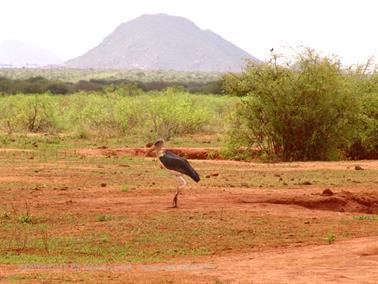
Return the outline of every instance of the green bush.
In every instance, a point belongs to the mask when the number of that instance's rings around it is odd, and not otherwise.
[[[249,63],[242,74],[233,76],[229,75],[225,78],[225,86],[228,91],[242,97],[232,120],[233,127],[229,134],[228,147],[228,155],[240,155],[240,149],[257,150],[268,158],[277,157],[284,160],[326,160],[339,158],[342,154],[339,150],[348,147],[355,132],[354,126],[356,125],[361,111],[361,104],[353,90],[352,82],[344,74],[339,60],[321,57],[311,50],[307,50],[298,56],[294,62],[283,65],[278,64],[278,59],[275,55],[269,63],[261,64]],[[243,151],[244,154],[249,155],[250,151]]]
[[[0,107],[0,123],[2,130],[10,133],[19,131],[28,132],[54,132],[59,131],[60,127],[57,115],[55,102],[51,96],[47,95],[30,95],[26,96],[22,95],[11,96],[3,97]]]
[[[366,66],[361,66],[351,74],[351,79],[354,83],[354,92],[357,93],[361,103],[362,109],[359,118],[359,123],[356,127],[356,130],[351,144],[347,151],[348,158],[357,159],[378,159],[378,74],[375,69],[373,72],[366,73]]]

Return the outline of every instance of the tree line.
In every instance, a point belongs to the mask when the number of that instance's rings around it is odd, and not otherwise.
[[[137,94],[141,91],[160,91],[171,87],[175,87],[191,93],[205,93],[220,94],[222,90],[221,87],[222,84],[220,80],[210,81],[204,81],[200,82],[196,81],[186,81],[188,82],[178,81],[161,80],[153,81],[131,81],[127,79],[117,79],[113,80],[105,79],[99,79],[81,80],[77,82],[67,82],[59,80],[49,79],[39,76],[22,79],[13,79],[5,77],[0,77],[0,93],[7,94],[16,94],[20,93],[27,94],[49,93],[59,95],[73,94],[79,92],[99,92],[116,91],[123,92],[127,95],[132,95]]]

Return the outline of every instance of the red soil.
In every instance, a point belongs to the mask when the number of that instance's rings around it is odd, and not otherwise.
[[[362,193],[345,191],[341,191],[330,196],[316,193],[290,196],[286,195],[283,197],[279,197],[255,200],[243,199],[239,202],[246,203],[268,203],[275,204],[296,205],[311,209],[324,210],[342,212],[357,212],[374,214],[378,214],[378,192],[366,192]]]

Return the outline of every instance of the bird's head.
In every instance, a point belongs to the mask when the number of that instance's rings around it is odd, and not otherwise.
[[[146,156],[155,151],[156,151],[156,154],[158,154],[164,145],[164,141],[163,139],[159,139],[154,143],[153,143],[151,147],[147,150],[146,155]]]

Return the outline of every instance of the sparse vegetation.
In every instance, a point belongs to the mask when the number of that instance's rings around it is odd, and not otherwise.
[[[19,216],[19,221],[24,224],[28,224],[32,222],[32,219],[30,215],[26,214],[23,214]]]
[[[129,190],[129,186],[126,184],[124,184],[121,189],[122,192],[127,193]]]
[[[175,89],[168,89],[163,92],[155,92],[132,97],[125,97],[116,93],[100,94],[76,94],[71,96],[61,97],[46,94],[42,95],[23,95],[5,96],[0,98],[0,129],[7,134],[18,133],[65,133],[79,138],[86,139],[94,136],[109,137],[118,137],[134,135],[142,137],[146,140],[158,137],[163,137],[168,140],[174,136],[193,133],[224,131],[225,125],[223,120],[232,110],[223,106],[226,104],[232,105],[234,100],[223,96],[208,96],[194,95]]]
[[[327,238],[325,238],[328,243],[329,244],[333,244],[336,240],[336,236],[332,233],[328,233],[326,237]]]
[[[355,220],[368,221],[378,221],[378,215],[362,215],[360,216],[353,216],[354,221]]]
[[[96,217],[96,220],[100,222],[104,222],[108,221],[112,219],[112,216],[110,215],[100,215]]]

